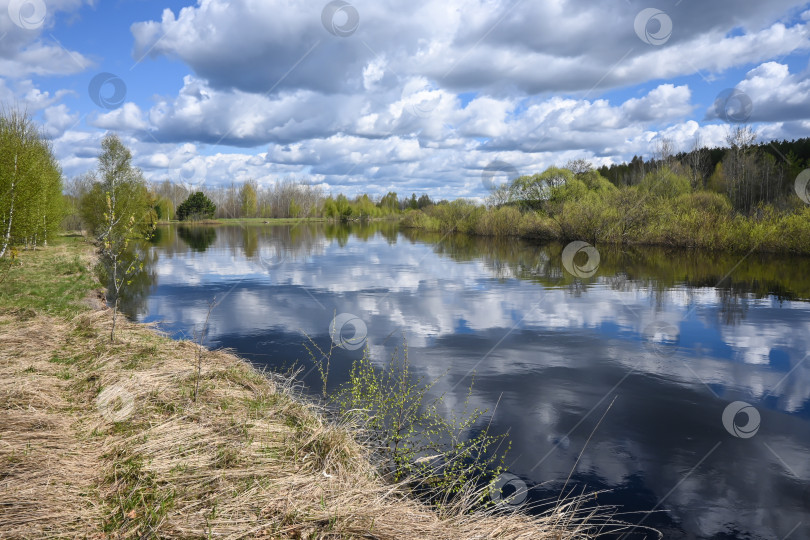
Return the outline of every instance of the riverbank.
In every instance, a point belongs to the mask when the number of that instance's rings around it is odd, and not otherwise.
[[[563,205],[549,205],[549,211],[522,209],[516,206],[484,207],[460,200],[407,213],[401,222],[404,227],[445,233],[456,232],[484,236],[528,238],[545,242],[582,240],[594,244],[628,245],[691,248],[739,253],[756,252],[810,255],[810,206],[798,203],[787,209],[779,210],[767,205],[748,216],[733,211],[726,197],[715,193],[697,192],[667,199],[648,197],[626,188],[613,190],[601,198],[595,196],[567,202]]]
[[[165,225],[169,224],[200,225],[244,224],[253,224],[290,225],[299,223],[316,222],[322,222],[331,221],[326,218],[215,218],[211,219],[192,221],[164,220],[157,221],[157,224]]]
[[[250,225],[264,224],[273,225],[294,225],[304,223],[326,223],[359,222],[398,221],[401,217],[400,215],[392,215],[384,217],[344,219],[344,220],[322,217],[292,218],[218,218],[195,221],[159,220],[157,224],[165,225],[170,224],[195,225],[239,225],[243,224]]]
[[[258,371],[247,362],[226,352],[205,350],[188,341],[174,341],[144,325],[118,320],[115,343],[108,341],[112,315],[105,307],[91,269],[95,263],[93,248],[78,236],[64,236],[45,249],[22,252],[0,285],[0,471],[0,537],[39,538],[44,536],[110,538],[152,537],[301,538],[592,538],[606,520],[583,506],[584,499],[569,499],[542,515],[468,513],[469,507],[446,508],[438,513],[410,497],[403,488],[382,483],[369,460],[369,452],[354,440],[347,426],[334,426],[294,390],[293,382]]]

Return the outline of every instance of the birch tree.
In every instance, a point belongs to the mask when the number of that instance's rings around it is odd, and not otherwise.
[[[57,231],[64,212],[64,200],[62,194],[62,177],[60,168],[49,143],[28,113],[24,111],[12,110],[0,112],[0,258],[4,257],[11,245],[22,245],[32,248],[45,244]]]
[[[103,140],[98,167],[94,174],[93,187],[80,203],[80,209],[84,223],[100,243],[100,253],[106,269],[110,292],[114,295],[113,310],[113,321],[109,341],[113,341],[122,288],[132,282],[134,275],[143,269],[143,254],[138,252],[135,244],[138,239],[149,237],[154,230],[156,219],[152,198],[148,191],[141,171],[132,165],[132,155],[115,134],[109,134]]]

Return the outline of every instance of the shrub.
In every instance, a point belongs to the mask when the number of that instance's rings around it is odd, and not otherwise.
[[[663,167],[658,171],[651,172],[647,174],[639,185],[640,189],[655,196],[665,198],[673,198],[691,192],[691,185],[689,179],[683,176],[677,174],[667,167]]]
[[[203,192],[199,191],[191,195],[182,203],[177,207],[176,214],[177,218],[182,221],[187,220],[192,220],[209,219],[213,217],[216,210],[216,206]]]
[[[439,380],[426,381],[411,373],[406,345],[404,341],[401,349],[395,350],[389,362],[381,368],[376,367],[366,346],[361,357],[353,361],[347,383],[331,398],[331,402],[340,416],[360,425],[371,440],[384,475],[394,482],[406,481],[415,487],[424,498],[441,508],[459,494],[476,489],[489,477],[495,477],[502,472],[504,455],[510,446],[504,435],[491,435],[483,418],[485,410],[471,409],[467,400],[463,404],[463,408],[448,415],[441,413],[447,409],[443,395],[431,397],[432,390]],[[325,391],[333,348],[322,349],[311,340],[307,346],[311,357],[319,367]],[[472,382],[467,397],[472,396]]]
[[[439,229],[444,232],[459,232],[470,233],[475,231],[475,224],[479,218],[486,210],[472,202],[461,199],[458,199],[446,204],[431,206],[426,209],[427,215],[438,221]]]
[[[520,226],[522,214],[517,208],[510,206],[503,206],[505,207],[496,208],[480,213],[480,216],[474,226],[475,233],[484,236],[515,236],[520,234]]]

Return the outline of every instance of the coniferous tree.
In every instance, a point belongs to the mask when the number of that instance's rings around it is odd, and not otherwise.
[[[179,205],[176,211],[177,219],[181,221],[194,221],[204,219],[211,219],[216,211],[216,206],[203,192],[199,191],[189,196],[184,202]]]

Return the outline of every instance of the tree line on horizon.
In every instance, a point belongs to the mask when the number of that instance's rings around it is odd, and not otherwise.
[[[775,204],[792,196],[794,178],[805,168],[810,167],[810,138],[754,144],[754,135],[750,128],[738,127],[730,132],[726,147],[703,148],[698,137],[689,151],[673,152],[673,142],[665,138],[660,139],[652,156],[646,160],[643,156],[635,156],[628,162],[595,168],[585,159],[570,161],[562,167],[551,167],[540,173],[520,177],[507,184],[495,187],[486,202],[487,206],[519,202],[525,206],[532,193],[520,193],[521,189],[529,191],[553,187],[555,182],[566,183],[566,176],[557,173],[566,170],[577,176],[597,176],[618,188],[657,184],[656,190],[673,190],[673,184],[688,185],[691,192],[706,191],[727,195],[734,209],[743,213],[750,212],[762,203]],[[269,185],[261,185],[254,180],[222,186],[203,186],[200,190],[216,205],[213,218],[308,218],[349,219],[377,218],[449,203],[445,200],[435,201],[426,193],[401,198],[396,192],[389,192],[382,197],[364,194],[350,198],[343,194],[326,194],[322,187],[289,177]],[[157,198],[158,219],[175,219],[175,210],[192,193],[182,185],[166,180],[149,187]],[[536,192],[534,204],[539,204],[547,194]],[[528,186],[537,182],[539,175],[543,175],[542,185]]]
[[[697,140],[692,151],[674,155],[671,140],[659,139],[654,157],[649,162],[637,157],[632,163],[595,169],[587,160],[574,160],[561,167],[550,167],[540,173],[522,176],[494,187],[485,207],[460,200],[407,214],[402,222],[405,227],[493,236],[518,236],[547,241],[583,240],[592,243],[655,245],[737,251],[757,250],[761,251],[810,254],[810,205],[795,190],[795,178],[808,164],[808,139],[756,146],[754,132],[747,126],[738,126],[729,131],[726,148],[719,151],[703,148]]]
[[[705,148],[697,138],[691,150],[674,153],[672,141],[661,138],[651,159],[635,156],[629,162],[595,168],[585,160],[571,161],[563,167],[551,167],[540,173],[522,176],[494,189],[485,205],[490,207],[515,206],[525,209],[548,209],[565,198],[573,200],[581,199],[588,193],[608,193],[611,188],[633,188],[637,191],[671,197],[685,194],[714,193],[728,201],[734,211],[746,215],[762,211],[765,205],[777,211],[785,211],[797,203],[792,184],[799,172],[810,165],[810,138],[757,143],[750,127],[740,126],[730,131],[725,148]],[[40,128],[26,111],[4,110],[0,112],[0,226],[0,258],[7,253],[9,246],[35,247],[44,244],[59,229],[95,228],[89,209],[106,207],[104,181],[95,169],[65,182],[51,145]],[[206,214],[216,218],[320,218],[349,220],[381,217],[451,205],[447,200],[435,201],[426,193],[402,197],[392,191],[380,197],[363,194],[350,198],[343,194],[326,194],[322,187],[289,177],[270,185],[261,185],[254,180],[222,186],[202,186],[200,190],[211,203]],[[167,180],[157,183],[146,182],[142,171],[128,162],[131,192],[125,199],[133,199],[144,212],[138,219],[146,223],[175,219],[184,202],[197,191]],[[192,220],[197,214],[181,212],[179,217]],[[625,198],[636,196],[628,191]]]
[[[418,196],[414,193],[409,197],[402,198],[395,192],[389,192],[381,197],[363,194],[350,198],[343,194],[326,194],[321,186],[315,186],[306,181],[288,177],[269,185],[260,185],[256,180],[248,180],[242,183],[232,182],[223,186],[202,186],[193,192],[201,192],[216,207],[210,218],[309,218],[354,219],[375,218],[393,215],[409,209],[421,209],[436,203],[426,193]],[[150,186],[158,199],[158,219],[180,219],[175,210],[193,193],[186,186],[167,180]]]
[[[674,152],[672,142],[666,138],[659,139],[654,154],[647,161],[641,156],[635,156],[628,162],[597,167],[597,172],[617,187],[638,185],[642,183],[646,175],[666,167],[675,173],[688,179],[692,191],[710,191],[727,195],[735,209],[742,212],[750,212],[760,203],[776,203],[792,196],[795,179],[802,170],[810,167],[810,136],[789,141],[755,142],[755,135],[748,126],[738,126],[730,131],[726,139],[726,146],[709,148],[702,145],[700,137],[696,137],[691,148],[687,151]]]

